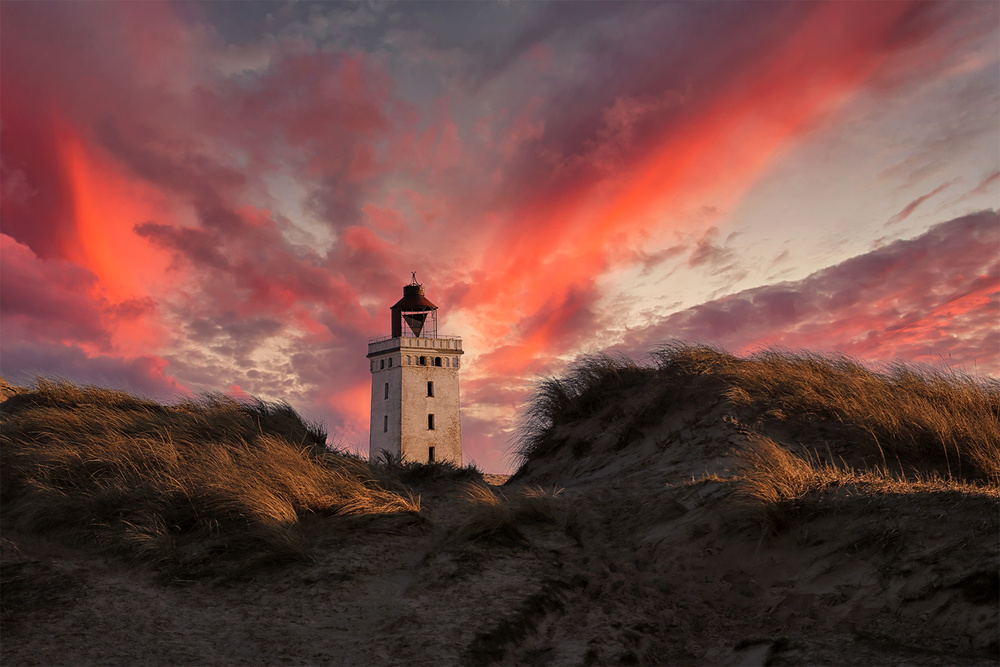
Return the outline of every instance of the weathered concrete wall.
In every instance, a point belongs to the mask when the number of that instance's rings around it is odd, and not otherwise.
[[[396,458],[400,456],[401,428],[401,383],[402,371],[399,361],[400,354],[388,352],[370,359],[374,362],[372,375],[370,437],[369,458],[375,460],[383,449]],[[385,398],[385,386],[389,384],[388,399]],[[381,368],[380,361],[385,361],[386,369]],[[392,366],[388,367],[388,361],[392,357]],[[387,430],[385,430],[386,417],[388,417]]]
[[[436,461],[450,460],[460,466],[463,462],[461,438],[460,404],[458,368],[414,365],[405,365],[405,358],[402,370],[402,413],[401,428],[403,457],[407,460],[428,462],[429,448],[434,447]],[[427,396],[427,382],[433,382],[433,396]],[[434,415],[434,430],[429,428],[428,415]]]
[[[459,380],[460,357],[463,353],[460,339],[453,338],[396,338],[377,341],[368,345],[372,376],[370,436],[369,456],[374,460],[382,450],[406,460],[427,462],[430,450],[433,446],[435,461],[449,461],[463,465]],[[434,429],[429,428],[428,415],[434,415]],[[428,382],[433,382],[433,396],[428,396]],[[389,399],[385,398],[386,384],[389,385]],[[440,358],[441,366],[435,364]]]

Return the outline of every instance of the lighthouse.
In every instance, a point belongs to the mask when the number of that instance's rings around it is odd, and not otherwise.
[[[438,335],[438,307],[426,297],[423,286],[417,282],[414,272],[410,285],[403,285],[403,297],[391,307],[391,336],[369,340],[368,355],[372,380],[369,457],[372,461],[384,454],[405,461],[428,462],[449,461],[459,466],[463,465],[459,383],[460,358],[463,354],[461,337]]]

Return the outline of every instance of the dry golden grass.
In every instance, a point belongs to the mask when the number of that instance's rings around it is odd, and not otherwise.
[[[739,481],[741,495],[757,504],[766,505],[798,500],[811,493],[843,487],[851,487],[854,493],[910,493],[920,491],[956,491],[969,494],[1000,498],[1000,486],[968,483],[945,478],[932,474],[918,474],[908,477],[884,468],[875,468],[862,470],[834,465],[817,457],[801,456],[766,438],[754,438],[751,447],[736,453],[743,464]]]
[[[335,515],[418,511],[419,502],[407,494],[389,491],[379,484],[366,462],[325,450],[325,433],[303,422],[287,404],[241,403],[219,395],[168,407],[118,391],[39,380],[36,389],[19,391],[2,405],[0,444],[0,496],[4,525],[23,531],[53,530],[92,541],[129,559],[153,563],[174,574],[236,574],[258,564],[303,556],[307,551],[297,520],[305,512]]]
[[[627,358],[602,356],[584,358],[563,377],[543,379],[520,416],[518,453],[523,461],[541,457],[564,445],[555,434],[561,424],[595,415],[599,409],[616,417],[625,411],[605,407],[620,404],[622,390],[639,391],[652,400],[635,419],[659,418],[682,402],[689,405],[725,403],[747,429],[791,441],[808,449],[820,449],[835,439],[845,451],[837,452],[859,466],[893,468],[904,474],[936,474],[963,482],[1000,483],[1000,380],[979,378],[953,371],[898,364],[877,372],[845,357],[823,357],[815,354],[766,351],[748,358],[738,358],[706,346],[665,345],[654,354],[655,365],[642,368]]]
[[[875,372],[848,358],[766,351],[744,360],[704,347],[668,347],[659,352],[661,370],[712,378],[722,384],[725,397],[739,410],[755,414],[759,423],[785,423],[799,426],[836,425],[868,455],[879,459],[883,467],[898,467],[902,472],[932,470],[962,480],[1000,482],[1000,381],[989,378],[978,378],[950,370],[897,364]]]
[[[751,439],[750,447],[735,452],[742,464],[736,479],[737,494],[746,502],[748,524],[753,532],[760,531],[762,535],[775,535],[788,526],[793,512],[824,501],[830,508],[849,499],[896,496],[911,496],[915,494],[959,494],[964,497],[982,497],[1000,500],[1000,485],[979,482],[971,483],[942,477],[932,473],[920,473],[909,476],[881,467],[859,470],[821,460],[818,456],[800,456],[770,439],[758,436]]]

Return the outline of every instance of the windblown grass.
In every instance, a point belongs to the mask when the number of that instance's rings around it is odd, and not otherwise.
[[[748,430],[797,443],[807,449],[823,448],[831,437],[851,448],[859,466],[893,468],[903,473],[937,474],[967,482],[1000,483],[1000,381],[944,370],[898,364],[876,372],[846,357],[825,357],[813,354],[767,351],[742,359],[708,347],[670,344],[653,353],[654,364],[643,367],[624,357],[597,356],[585,357],[560,378],[544,378],[521,413],[517,452],[523,462],[544,456],[565,444],[558,436],[559,426],[623,403],[622,390],[638,390],[654,399],[644,412],[644,420],[653,412],[662,415],[680,401],[699,403],[724,402]]]
[[[301,557],[308,551],[297,521],[305,512],[335,515],[417,511],[420,503],[404,493],[392,492],[379,485],[366,462],[326,450],[323,430],[304,422],[289,406],[258,401],[239,402],[222,395],[166,406],[119,391],[39,380],[36,389],[18,391],[0,407],[0,497],[4,525],[25,532],[53,531],[95,543],[126,558],[154,564],[173,574],[237,574],[259,564]]]
[[[402,461],[382,449],[371,467],[382,473],[390,480],[397,480],[405,484],[416,484],[441,481],[448,482],[484,482],[483,473],[475,464],[460,466],[449,460],[431,462],[413,461]]]
[[[884,468],[896,466],[902,471],[939,471],[956,479],[1000,482],[1000,380],[970,376],[956,371],[915,366],[897,363],[882,371],[873,371],[846,357],[825,357],[806,353],[796,354],[768,351],[743,360],[708,348],[670,347],[659,351],[660,371],[711,377],[723,383],[725,395],[736,409],[756,415],[758,425],[784,423],[799,426],[834,425],[868,455],[879,460]]]
[[[540,524],[553,524],[569,534],[574,534],[576,517],[572,507],[562,498],[558,489],[549,491],[539,487],[527,487],[505,493],[481,483],[465,483],[463,493],[465,504],[464,519],[452,533],[451,538],[454,543],[460,544],[473,543],[496,546],[518,546],[528,543],[522,529],[526,526]]]
[[[988,497],[1000,502],[1000,485],[971,483],[941,477],[936,474],[918,473],[909,477],[883,467],[876,467],[861,470],[820,460],[817,456],[799,455],[768,438],[753,437],[748,448],[735,452],[742,464],[736,482],[737,495],[745,501],[750,513],[749,519],[754,531],[760,529],[763,535],[775,535],[788,525],[790,515],[808,505],[825,501],[829,504],[849,498],[938,493],[959,494],[965,497]]]
[[[1000,487],[993,485],[981,485],[955,481],[931,474],[917,474],[909,478],[884,468],[860,470],[823,461],[813,456],[801,456],[766,438],[754,438],[751,447],[736,453],[743,464],[739,481],[739,491],[742,496],[759,505],[770,505],[799,500],[814,492],[850,486],[855,492],[876,493],[909,493],[915,491],[957,491],[1000,498]]]
[[[625,355],[594,354],[583,357],[561,376],[543,378],[538,381],[533,396],[522,408],[516,432],[517,446],[514,454],[524,461],[542,457],[562,444],[552,437],[558,426],[591,416],[607,405],[620,405],[620,392],[624,389],[651,382],[653,369],[641,367]]]

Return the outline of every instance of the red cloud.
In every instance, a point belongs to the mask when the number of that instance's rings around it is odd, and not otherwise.
[[[636,3],[622,12],[559,3],[526,10],[537,22],[474,49],[463,34],[422,35],[419,67],[381,45],[367,53],[363,40],[345,49],[347,34],[312,40],[305,31],[280,31],[293,6],[243,39],[209,23],[199,6],[158,3],[0,3],[0,121],[3,133],[0,212],[4,227],[4,367],[65,368],[86,379],[89,367],[158,390],[172,386],[167,370],[195,390],[235,386],[319,411],[338,429],[363,437],[369,381],[362,357],[368,335],[385,333],[386,309],[413,268],[444,307],[473,325],[463,333],[495,348],[479,358],[469,396],[483,404],[514,400],[525,378],[577,350],[600,345],[609,315],[599,311],[601,277],[614,268],[664,258],[662,236],[682,226],[704,235],[690,262],[724,268],[728,257],[697,210],[735,203],[780,149],[825,118],[841,101],[877,78],[887,63],[907,63],[907,47],[933,33],[945,12],[925,3],[794,3],[771,7],[733,3],[706,22],[700,8]],[[774,339],[788,322],[800,340],[822,345],[824,330],[870,354],[887,355],[886,344],[913,350],[938,331],[934,350],[965,354],[947,331],[956,325],[978,344],[994,299],[988,284],[942,274],[921,276],[920,285],[949,282],[952,298],[900,286],[871,296],[868,318],[890,333],[884,340],[854,335],[860,315],[826,320],[796,288],[764,290],[747,305],[738,298],[669,323],[742,341]],[[824,298],[831,313],[858,307],[859,298],[846,284]],[[735,312],[763,313],[769,325],[748,338]],[[470,441],[498,442],[503,430],[482,422],[469,428]],[[634,34],[629,44],[608,43],[608,35]],[[877,267],[861,263],[858,275],[877,275]],[[483,377],[501,394],[475,385]]]
[[[866,4],[861,12],[840,3],[823,3],[793,15],[787,34],[773,36],[776,42],[726,74],[718,73],[714,93],[644,129],[643,143],[630,147],[622,172],[607,176],[584,158],[561,156],[565,162],[552,165],[554,177],[543,179],[511,213],[510,222],[498,228],[473,266],[475,288],[461,303],[490,325],[485,334],[510,345],[485,362],[487,374],[528,370],[540,353],[554,354],[580,342],[576,309],[552,307],[580,300],[597,300],[593,279],[622,262],[633,259],[647,240],[682,225],[682,219],[663,211],[689,211],[706,199],[734,203],[780,148],[866,82],[889,55],[909,45],[911,28],[921,15],[919,6],[902,3]],[[545,153],[544,136],[533,145],[539,161],[552,161],[552,153]]]

